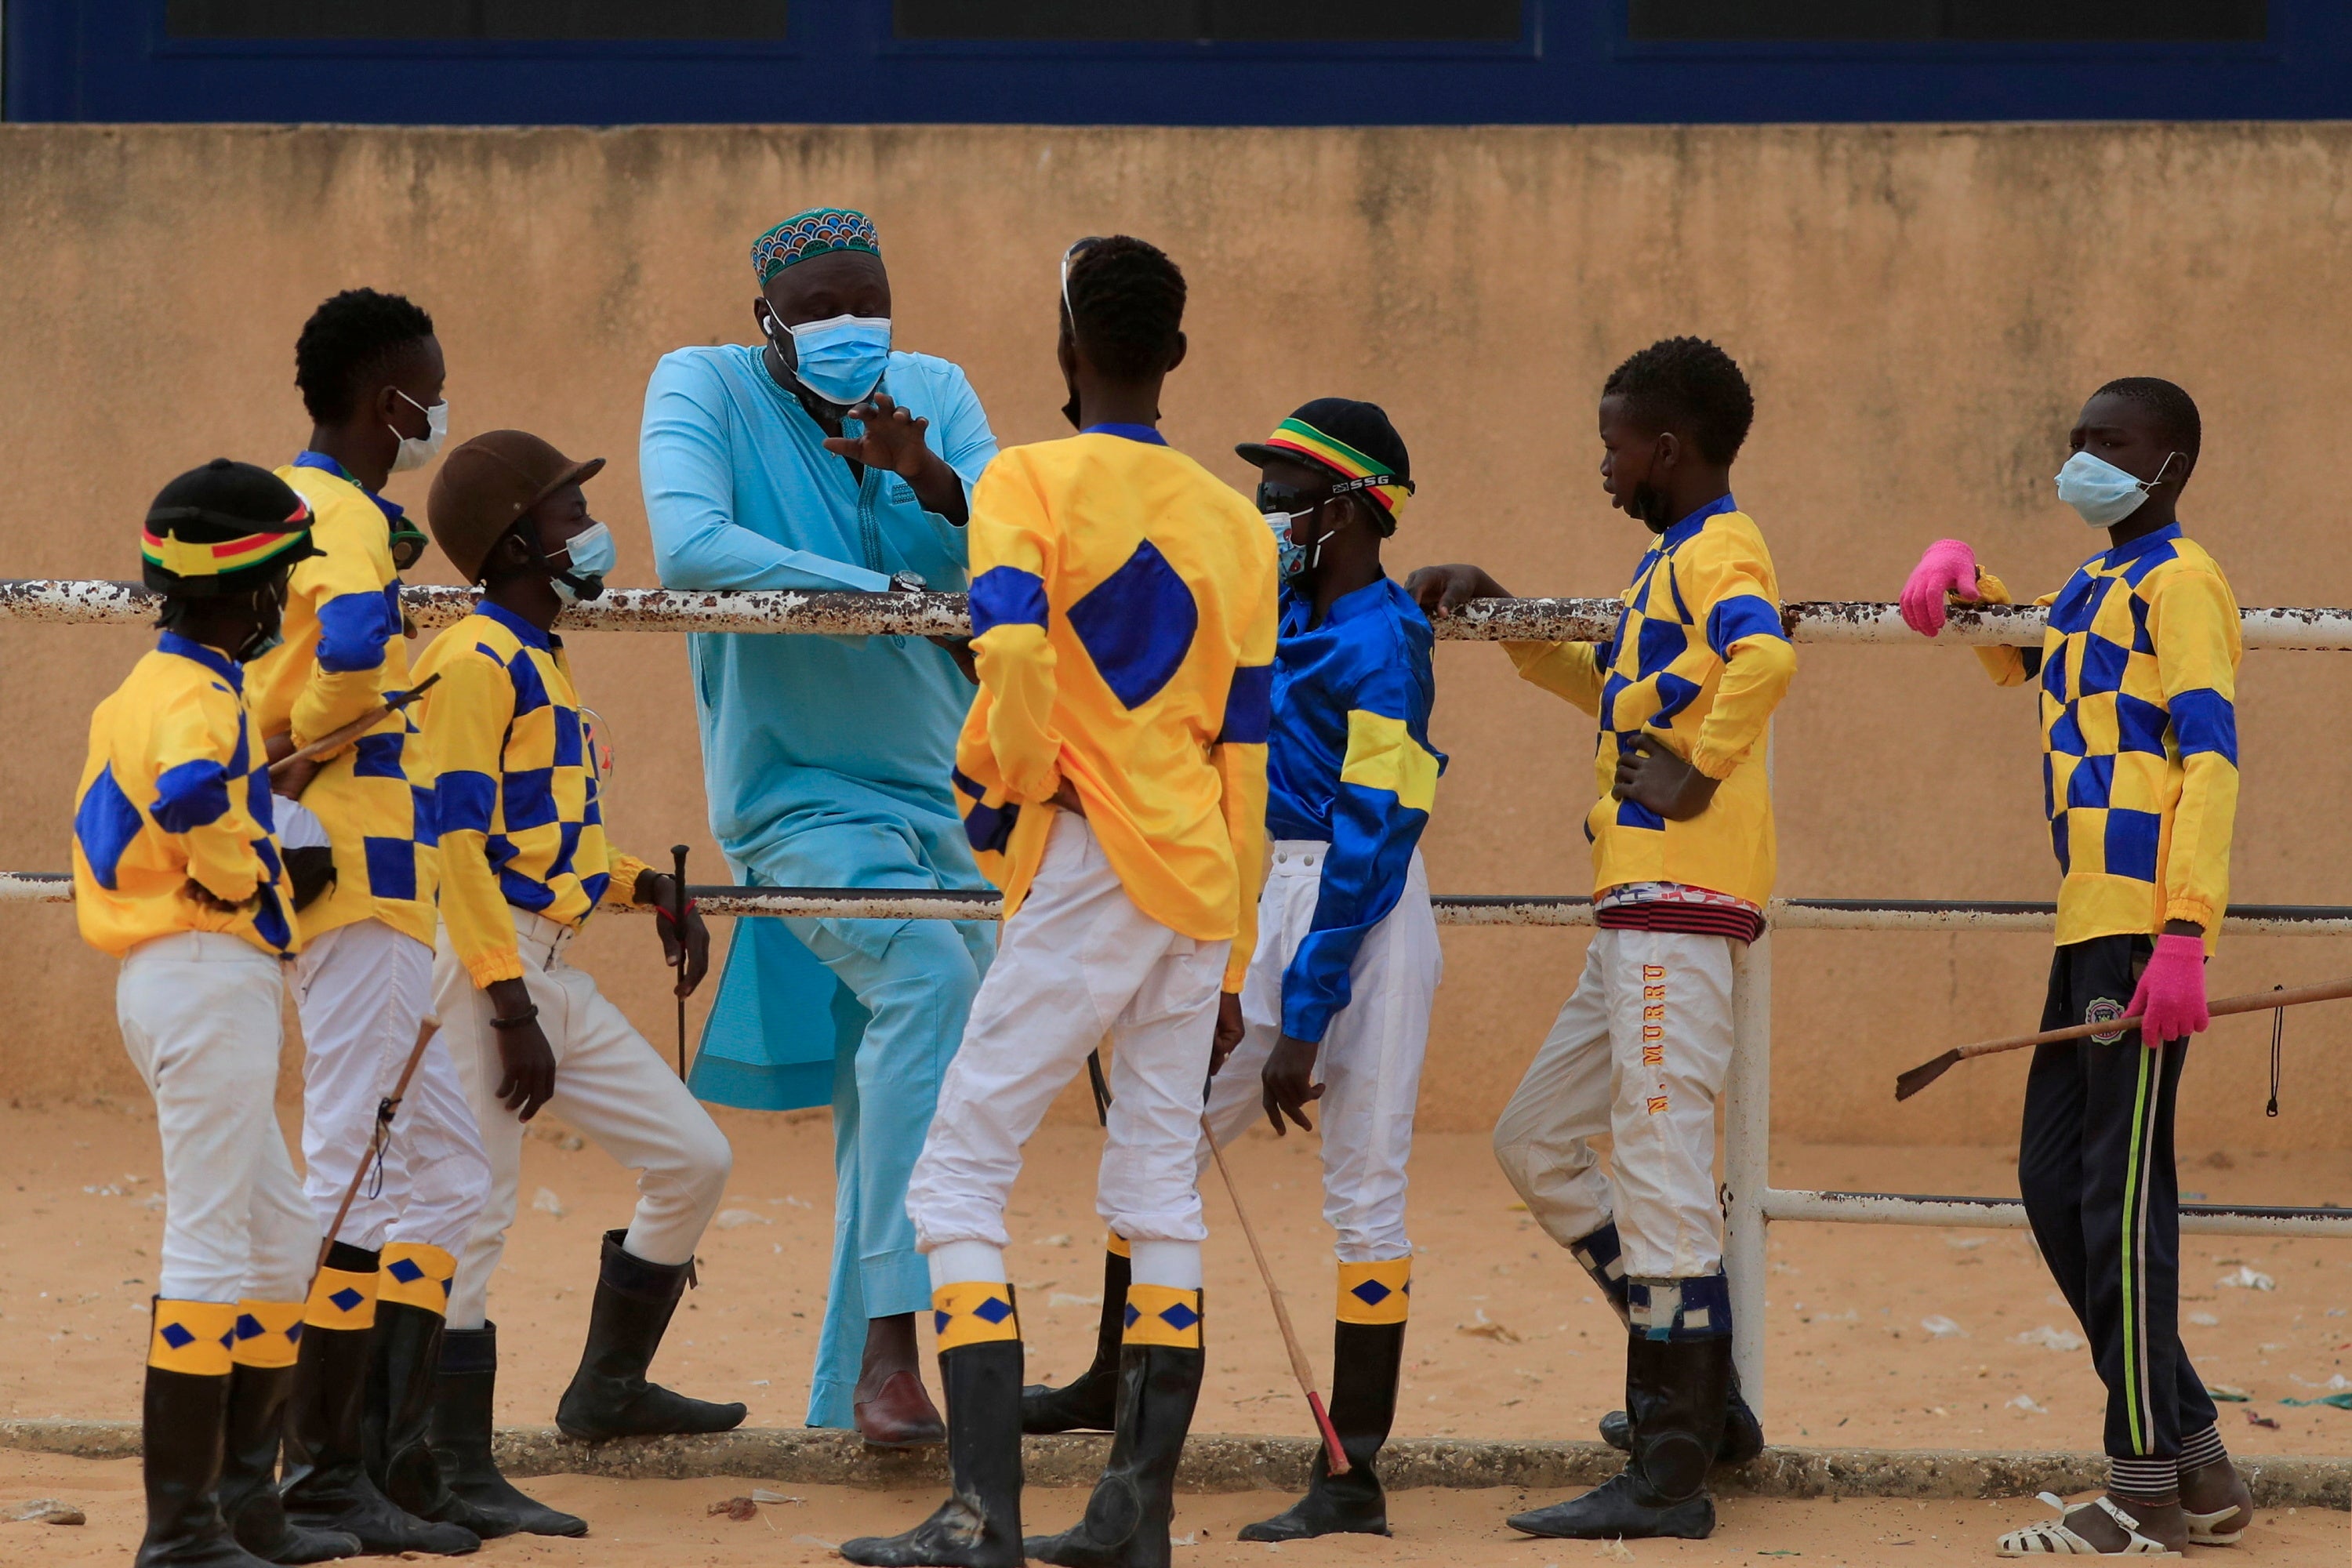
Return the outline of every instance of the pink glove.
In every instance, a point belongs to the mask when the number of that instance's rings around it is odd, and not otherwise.
[[[1976,600],[1978,570],[1971,546],[1959,540],[1942,540],[1929,546],[1907,580],[1899,601],[1900,616],[1910,628],[1927,637],[1936,637],[1946,623],[1947,594],[1954,594],[1971,601]]]
[[[2140,1016],[2143,1043],[2152,1047],[2203,1031],[2210,1023],[2204,976],[2205,953],[2202,938],[2183,934],[2167,934],[2157,937],[2155,950],[2139,980],[2126,1014]]]

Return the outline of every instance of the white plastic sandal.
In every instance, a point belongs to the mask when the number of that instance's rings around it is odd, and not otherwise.
[[[2182,1554],[2139,1532],[2137,1521],[2104,1495],[2073,1510],[2056,1494],[2042,1492],[2038,1499],[2059,1510],[2059,1520],[2003,1533],[1997,1542],[1997,1555],[2006,1558],[2042,1555],[2151,1557],[2179,1557]],[[2075,1513],[2095,1508],[2104,1511],[2126,1531],[2126,1543],[2117,1552],[2104,1552],[2070,1528],[2067,1521]]]
[[[2210,1513],[2199,1513],[2184,1510],[2189,1527],[2189,1538],[2192,1544],[2217,1546],[2235,1545],[2245,1534],[2251,1513],[2234,1502],[2223,1510]],[[2217,1531],[2214,1527],[2234,1518],[2238,1521],[2235,1530]]]

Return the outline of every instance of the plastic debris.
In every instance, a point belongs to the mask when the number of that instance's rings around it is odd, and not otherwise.
[[[1099,1307],[1102,1303],[1101,1294],[1085,1295],[1061,1291],[1054,1291],[1049,1294],[1047,1304],[1050,1308],[1078,1307]]]
[[[2249,1423],[2253,1426],[2268,1429],[2276,1430],[2280,1428],[2280,1423],[2273,1418],[2248,1409],[2244,1414]]]
[[[1942,1315],[1932,1315],[1922,1320],[1920,1327],[1935,1338],[1967,1337],[1967,1331],[1954,1321]]]
[[[2242,1263],[2233,1273],[2222,1276],[2216,1281],[2217,1287],[2247,1289],[2267,1291],[2275,1289],[2275,1280],[2270,1276]]]
[[[731,1230],[753,1225],[772,1225],[773,1221],[751,1210],[739,1208],[731,1208],[720,1212],[712,1222],[718,1229]]]
[[[828,1552],[838,1552],[840,1543],[821,1538],[810,1533],[797,1533],[790,1539],[795,1543],[814,1546]]]
[[[1040,1238],[1035,1245],[1050,1247],[1069,1247],[1073,1241],[1068,1233],[1058,1233]]]
[[[2047,1407],[2038,1403],[2029,1394],[2021,1393],[2008,1402],[2010,1407],[2033,1413],[2047,1413]]]
[[[1478,1308],[1472,1321],[1456,1324],[1457,1331],[1472,1336],[1485,1338],[1506,1343],[1521,1343],[1521,1337],[1503,1324],[1489,1318],[1483,1308]]]
[[[758,1507],[753,1499],[748,1496],[737,1496],[708,1504],[706,1511],[708,1516],[724,1516],[736,1521],[745,1521],[757,1518]]]
[[[545,1213],[553,1217],[562,1218],[567,1211],[561,1198],[552,1189],[542,1186],[537,1190],[531,1204],[533,1210]]]
[[[2012,1342],[2028,1345],[2038,1345],[2050,1350],[2069,1352],[2081,1350],[2086,1342],[2079,1334],[2045,1324],[2012,1336]]]
[[[2218,1316],[2210,1312],[2200,1310],[2189,1314],[2187,1321],[2194,1326],[2210,1327],[2219,1326],[2221,1321]]]
[[[750,1496],[754,1503],[796,1505],[803,1504],[806,1500],[803,1497],[784,1494],[765,1489],[755,1488]]]
[[[64,1526],[83,1526],[87,1521],[84,1510],[56,1499],[38,1499],[21,1505],[9,1517],[14,1522],[37,1522]]]
[[[2207,1383],[2206,1389],[2210,1396],[2219,1401],[2235,1403],[2249,1402],[2253,1397],[2249,1391],[2238,1386],[2222,1384]]]
[[[2352,1410],[2352,1389],[2342,1392],[2325,1394],[2308,1400],[2291,1398],[2283,1398],[2280,1403],[2292,1407],[2304,1407],[2326,1405],[2342,1409]]]
[[[1612,1539],[1595,1542],[1595,1555],[1604,1560],[1615,1562],[1635,1562],[1635,1554],[1622,1539]]]

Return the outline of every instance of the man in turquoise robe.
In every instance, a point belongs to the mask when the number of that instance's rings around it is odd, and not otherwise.
[[[660,360],[648,386],[641,438],[642,485],[662,584],[672,589],[884,590],[897,584],[960,592],[967,585],[964,529],[970,488],[997,449],[980,403],[956,364],[890,348],[890,290],[870,220],[843,209],[814,209],[762,235],[752,253],[762,290],[752,307],[763,343],[679,349]],[[768,1110],[829,1103],[834,1110],[837,1183],[835,1255],[806,1419],[811,1426],[856,1427],[872,1442],[902,1447],[945,1438],[920,1377],[912,1316],[929,1305],[929,1281],[905,1207],[907,1181],[995,938],[992,924],[931,921],[741,920],[691,1080],[702,1100]],[[712,829],[737,880],[767,885],[983,889],[949,784],[955,740],[973,691],[961,647],[897,636],[694,634],[689,641]]]

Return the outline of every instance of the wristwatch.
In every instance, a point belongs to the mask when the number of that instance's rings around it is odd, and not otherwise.
[[[889,580],[889,590],[893,592],[910,593],[919,593],[927,590],[927,580],[920,575],[912,572],[901,571],[891,574]]]

